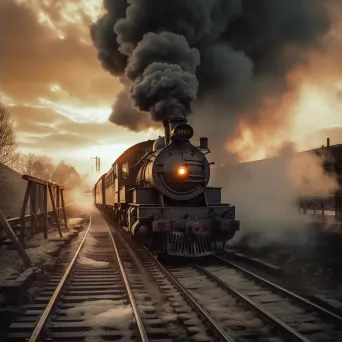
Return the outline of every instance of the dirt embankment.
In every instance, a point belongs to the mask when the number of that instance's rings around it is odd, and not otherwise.
[[[27,182],[21,178],[20,174],[8,167],[0,163],[0,209],[5,217],[10,216],[11,218],[20,216],[20,212],[25,193]]]

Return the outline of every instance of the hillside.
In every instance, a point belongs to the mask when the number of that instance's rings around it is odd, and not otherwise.
[[[16,172],[10,168],[0,163],[0,209],[7,218],[7,216],[16,217],[20,216],[20,212],[26,188],[27,182],[22,179],[20,174]]]

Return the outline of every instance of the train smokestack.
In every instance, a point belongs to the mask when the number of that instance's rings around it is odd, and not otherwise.
[[[169,132],[173,132],[172,131],[178,124],[187,123],[187,119],[184,117],[174,117],[169,120]]]
[[[165,146],[167,146],[169,144],[170,140],[170,131],[169,122],[167,121],[163,121],[164,130],[165,140]]]
[[[327,138],[327,146],[329,149],[330,145],[330,138]]]

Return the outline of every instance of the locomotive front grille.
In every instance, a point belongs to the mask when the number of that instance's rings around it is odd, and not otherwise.
[[[183,233],[177,232],[173,232],[168,234],[167,241],[167,253],[170,255],[180,256],[187,257],[194,257],[205,256],[213,254],[213,247],[210,241],[208,232],[201,235],[192,237],[190,238]]]

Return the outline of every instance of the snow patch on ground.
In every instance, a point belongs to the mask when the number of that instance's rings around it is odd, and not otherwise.
[[[84,219],[82,218],[76,217],[78,218],[70,218],[68,221],[68,225],[70,225],[75,226],[83,223],[84,221]]]
[[[85,242],[86,248],[83,248],[80,253],[80,257],[85,257],[86,259],[88,254],[92,254],[97,251],[99,250],[99,241],[91,235],[91,232],[89,232],[87,236],[87,238]]]
[[[78,260],[78,263],[85,266],[88,266],[96,268],[106,268],[110,265],[109,264],[108,262],[100,261],[96,261],[86,257],[82,255],[81,255]]]
[[[97,249],[98,249],[98,247],[99,241],[92,236],[91,233],[88,233],[88,235],[85,244],[86,242],[87,250],[88,251],[92,252],[92,250]]]
[[[60,241],[51,241],[50,239],[59,239],[59,235],[55,228],[50,228],[48,231],[48,238],[49,239],[44,239],[44,233],[42,232],[36,234],[30,238],[26,245],[26,252],[30,258],[33,266],[42,267],[45,262],[52,262],[57,258],[54,256],[56,249],[63,243]],[[0,250],[0,283],[7,279],[12,275],[19,275],[25,268],[17,250],[6,249],[3,246]],[[77,225],[81,224],[85,220],[82,218],[77,218],[75,219],[68,219],[68,230],[61,228],[64,237],[69,232]]]
[[[167,313],[163,314],[160,318],[163,322],[167,323],[169,322],[173,322],[177,321],[178,317],[178,315],[176,314],[170,314]]]
[[[127,341],[131,336],[130,327],[133,321],[133,313],[130,305],[123,305],[111,300],[99,300],[97,301],[90,301],[84,302],[72,308],[67,310],[67,316],[73,316],[79,318],[83,318],[85,326],[89,326],[93,329],[87,332],[88,337],[84,340],[88,342],[93,341],[100,341],[101,332],[106,329],[118,329],[122,335],[122,341]]]

